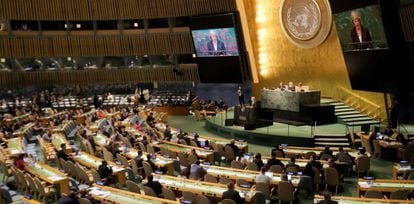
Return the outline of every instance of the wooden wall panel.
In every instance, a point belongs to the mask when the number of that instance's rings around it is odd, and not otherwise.
[[[401,22],[402,26],[406,41],[410,42],[414,42],[414,5],[410,5],[402,7],[401,7],[399,11],[400,15]]]
[[[23,58],[24,56],[24,49],[22,45],[24,43],[21,43],[21,39],[10,39],[10,50],[12,54],[12,56],[16,57],[17,58]]]
[[[33,51],[33,49],[36,49],[33,46],[32,41],[33,43],[33,39],[28,38],[30,39],[25,38],[27,39],[20,39],[21,42],[20,43],[22,44],[24,53],[23,55],[26,56],[32,56],[36,57]]]
[[[0,47],[2,47],[2,49],[0,49],[1,52],[2,50],[2,54],[0,56],[7,57],[5,56],[10,56],[12,55],[11,52],[12,54],[11,49],[11,44],[10,40],[6,39],[2,39],[1,41],[1,45]]]
[[[38,41],[33,42],[35,43],[37,47],[41,47],[42,48],[42,52],[37,56],[42,56],[53,57],[54,55],[54,51],[56,46],[53,44],[53,40],[51,39],[42,39]]]
[[[117,6],[116,1],[112,0],[89,0],[89,4],[91,11],[95,11],[91,14],[92,19],[100,19],[104,20],[104,19],[108,20],[113,19],[119,19],[118,11],[118,7]]]
[[[4,17],[6,16],[10,16],[10,15],[7,10],[7,8],[10,8],[10,6],[8,6],[7,2],[9,1],[5,0],[0,0],[0,5],[3,5],[1,6],[0,7],[0,13],[1,13],[0,15]]]
[[[235,0],[0,0],[0,19],[23,20],[97,20],[120,19],[132,19],[155,18],[185,16],[236,11]]]
[[[139,36],[75,36],[70,37],[62,36],[49,36],[45,38],[27,36],[16,38],[0,38],[1,45],[0,52],[0,57],[15,58],[48,57],[64,57],[71,56],[75,57],[88,56],[127,56],[138,55],[185,54],[190,54],[194,52],[191,35],[188,31],[183,33],[157,34],[151,34]]]
[[[72,51],[71,51],[68,38],[64,37],[56,37],[58,38],[47,39],[51,41],[53,48],[51,56],[72,56]]]
[[[185,82],[192,81],[199,82],[198,72],[196,64],[186,64],[184,65],[180,65],[180,69],[183,73],[183,76],[177,76],[173,71],[172,67],[151,68],[137,69],[113,69],[70,71],[49,71],[27,72],[0,72],[0,87],[22,87],[32,85],[43,85],[66,84],[97,84],[120,83],[153,82],[157,81],[168,82]]]

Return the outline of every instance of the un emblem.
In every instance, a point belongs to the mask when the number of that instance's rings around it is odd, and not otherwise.
[[[280,14],[282,29],[290,41],[296,45],[303,48],[310,48],[318,46],[326,39],[330,32],[332,23],[332,16],[329,4],[326,0],[283,0],[282,2]]]

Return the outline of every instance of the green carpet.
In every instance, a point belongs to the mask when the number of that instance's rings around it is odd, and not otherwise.
[[[257,128],[251,132],[254,132],[263,134],[280,135],[288,135],[289,137],[312,138],[311,132],[312,126],[306,125],[297,126],[274,122],[274,125],[266,127]],[[340,123],[330,124],[320,125],[316,126],[315,130],[315,134],[321,133],[340,134],[347,134],[346,126]],[[216,124],[223,125],[226,117],[224,113],[220,113],[215,117],[207,119]],[[227,118],[231,119],[234,118],[234,111],[230,110],[227,113]],[[226,128],[238,130],[243,130],[243,127],[235,126],[227,126]]]

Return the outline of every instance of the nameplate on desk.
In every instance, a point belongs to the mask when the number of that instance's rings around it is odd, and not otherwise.
[[[205,192],[203,192],[203,195],[210,197],[216,197],[216,194]]]
[[[13,154],[17,154],[21,152],[18,150],[11,150],[10,153]]]
[[[59,176],[49,176],[48,179],[55,181],[63,179],[63,177]]]

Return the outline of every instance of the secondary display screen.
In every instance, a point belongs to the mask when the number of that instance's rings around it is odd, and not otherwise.
[[[371,50],[374,49],[387,49],[388,47],[382,19],[381,15],[381,11],[378,5],[369,6],[341,12],[334,15],[336,26],[341,43],[341,46],[344,52],[349,51]]]
[[[248,80],[250,77],[250,69],[249,71],[243,40],[243,36],[241,30],[241,26],[239,14],[237,13],[222,13],[207,15],[194,16],[190,18],[190,28],[194,49],[195,59],[198,66],[198,72],[200,77],[200,81],[204,83],[241,83]]]
[[[239,54],[235,29],[232,27],[227,28],[206,29],[200,30],[192,30],[192,35],[197,57],[209,57],[232,56],[238,56]]]

